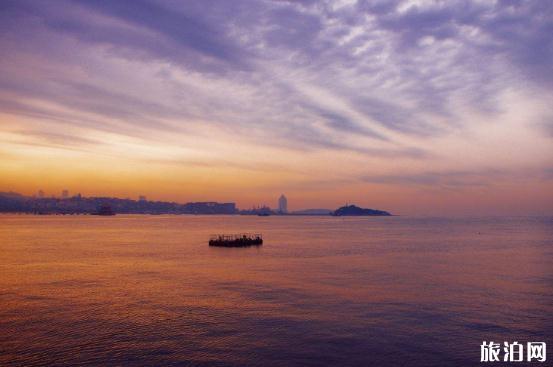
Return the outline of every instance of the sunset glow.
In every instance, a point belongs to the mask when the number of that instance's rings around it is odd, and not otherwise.
[[[48,2],[4,1],[0,6],[1,27],[0,90],[0,191],[14,191],[33,196],[41,188],[48,196],[66,189],[89,196],[99,195],[173,201],[234,201],[242,208],[264,203],[274,207],[279,194],[285,192],[291,209],[335,208],[347,202],[385,209],[398,214],[552,214],[553,205],[553,13],[547,2],[518,2],[472,1],[469,5],[435,1],[333,2],[242,1],[130,2]]]

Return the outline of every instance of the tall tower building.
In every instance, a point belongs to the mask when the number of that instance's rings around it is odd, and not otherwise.
[[[64,189],[63,191],[62,189],[62,195],[61,195],[63,199],[67,199],[69,197],[69,193],[68,190]]]
[[[287,198],[286,198],[283,193],[278,200],[278,203],[279,213],[286,213],[288,212],[287,205]]]
[[[43,190],[39,190],[38,193],[38,197],[40,198],[44,198],[45,194],[44,196],[44,192]]]

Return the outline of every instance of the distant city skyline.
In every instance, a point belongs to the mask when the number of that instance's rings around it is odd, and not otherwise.
[[[266,203],[274,202],[271,197],[275,198],[275,193],[270,193],[256,200],[248,201],[239,200],[229,196],[213,195],[215,196],[177,195],[176,196],[156,195],[148,196],[134,193],[130,194],[122,189],[121,193],[104,191],[95,191],[87,192],[76,190],[68,190],[68,197],[82,196],[85,197],[111,197],[136,200],[162,201],[182,203],[193,202],[235,202],[238,208],[259,208],[264,206],[279,211],[279,199],[274,205],[267,205]],[[331,209],[350,204],[354,204],[363,207],[371,207],[385,209],[397,214],[408,215],[445,215],[462,216],[471,214],[470,210],[472,202],[467,203],[467,210],[452,212],[447,209],[427,211],[418,208],[401,211],[395,206],[388,204],[386,200],[379,199],[369,200],[365,198],[336,201],[321,200],[321,201],[306,200],[302,196],[294,197],[292,206],[288,208],[288,197],[285,196],[287,203],[287,212],[301,210],[319,208],[327,208]],[[56,188],[49,190],[37,190],[29,192],[16,190],[8,187],[4,189],[0,187],[0,192],[14,192],[32,197],[57,198],[63,198],[63,191]],[[517,211],[519,207],[512,207],[504,206],[504,210],[500,212],[494,210],[489,212],[482,212],[482,215],[527,215],[527,213],[521,211]],[[541,212],[536,212],[532,215],[550,215],[547,208]],[[408,202],[409,198],[406,198],[405,202]],[[278,200],[281,196],[276,196]]]
[[[242,207],[275,202],[275,194],[286,192],[291,209],[336,207],[348,201],[364,206],[385,208],[395,213],[436,215],[491,214],[541,215],[553,213],[553,39],[550,35],[553,3],[546,1],[315,1],[185,1],[48,2],[20,0],[3,2],[0,17],[2,27],[0,69],[0,190],[34,194],[40,189],[57,196],[65,189],[85,194],[173,201],[235,201]]]
[[[287,197],[282,193],[278,198],[275,207],[271,207],[270,205],[262,204],[253,205],[241,208],[247,210],[251,208],[254,209],[270,209],[277,213],[285,214],[289,213]],[[36,192],[36,194],[28,195],[30,197],[35,198],[51,198],[62,199],[86,197],[86,195],[83,196],[81,193],[77,193],[70,195],[67,189],[62,190],[59,196],[54,193],[48,197],[48,193],[41,189]],[[139,202],[144,202],[149,201],[145,195],[139,195],[136,200]],[[26,194],[9,190],[4,192],[0,190],[0,194],[7,193],[24,195]],[[112,198],[127,200],[134,200],[127,196],[125,197],[114,197]],[[108,195],[103,195],[92,195],[89,197],[111,197]],[[201,202],[205,203],[216,202],[212,200],[205,200],[207,201],[194,201],[196,202]],[[168,200],[168,202],[174,202],[179,203],[179,200]],[[180,201],[180,203],[188,202],[189,203],[195,200],[187,201]],[[313,208],[298,208],[301,209],[315,209]],[[155,199],[151,201],[160,201]],[[232,200],[226,200],[233,202]]]

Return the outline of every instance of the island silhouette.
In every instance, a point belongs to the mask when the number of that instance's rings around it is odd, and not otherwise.
[[[374,209],[362,208],[355,205],[348,205],[341,207],[336,210],[331,214],[334,216],[392,216],[389,212]]]

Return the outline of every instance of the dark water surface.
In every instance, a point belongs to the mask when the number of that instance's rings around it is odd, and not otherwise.
[[[113,217],[1,215],[0,220],[0,366],[178,366],[461,366],[479,365],[481,341],[544,341],[553,349],[553,218],[484,218],[460,219],[392,217],[380,218],[200,216],[117,216]],[[262,232],[266,243],[260,248],[209,248],[206,243],[211,232]],[[550,349],[546,365],[553,359]]]

